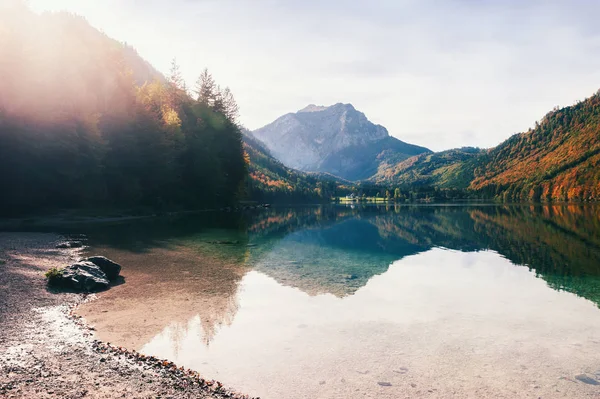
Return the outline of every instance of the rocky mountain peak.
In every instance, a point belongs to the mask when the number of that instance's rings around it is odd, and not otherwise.
[[[336,104],[329,106],[310,104],[305,107],[296,113],[306,113],[317,112],[328,111],[332,112],[349,111],[356,111],[355,107],[349,103],[336,103]]]
[[[352,104],[337,103],[330,106],[320,106],[312,104],[295,113],[286,114],[268,125],[253,132],[254,136],[263,142],[274,156],[289,167],[305,171],[327,172],[351,180],[368,177],[375,173],[382,152],[389,154],[399,154],[400,158],[404,159],[411,155],[430,151],[425,148],[404,143],[390,136],[386,128],[369,121],[365,114],[355,109]]]
[[[318,112],[326,110],[329,107],[325,106],[318,106],[314,104],[309,104],[309,105],[302,109],[298,111],[298,113],[309,112]]]

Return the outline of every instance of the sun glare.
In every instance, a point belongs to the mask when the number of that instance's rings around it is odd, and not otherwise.
[[[28,0],[29,7],[34,11],[38,13],[49,12],[59,12],[64,11],[76,14],[85,18],[93,25],[102,30],[109,28],[111,19],[108,14],[108,10],[112,8],[105,2],[86,0]]]

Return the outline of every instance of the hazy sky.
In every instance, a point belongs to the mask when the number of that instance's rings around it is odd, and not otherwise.
[[[487,147],[495,145],[514,133],[526,130],[555,105],[566,106],[590,96],[600,88],[600,1],[452,0],[302,0],[28,0],[35,10],[69,10],[86,17],[90,23],[115,38],[133,45],[141,55],[163,72],[168,72],[171,58],[176,57],[190,87],[204,66],[208,67],[220,84],[230,86],[241,107],[241,123],[254,130],[289,112],[294,112],[310,103],[328,105],[339,102],[351,103],[371,120],[388,128],[390,134],[406,141],[438,150],[468,145]]]

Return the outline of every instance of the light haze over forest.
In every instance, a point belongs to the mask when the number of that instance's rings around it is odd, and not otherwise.
[[[514,133],[526,130],[556,105],[567,106],[590,95],[593,88],[600,87],[600,28],[597,23],[600,4],[583,0],[567,2],[559,1],[372,1],[243,1],[181,0],[167,1],[105,0],[28,0],[33,10],[67,10],[84,16],[91,24],[117,39],[128,43],[163,73],[167,73],[173,56],[183,67],[182,72],[190,88],[203,67],[208,67],[219,81],[228,82],[241,107],[241,122],[252,130],[266,125],[281,115],[298,110],[310,103],[329,105],[339,102],[351,103],[368,115],[373,122],[386,126],[392,136],[436,150],[470,145],[484,147],[494,146]]]

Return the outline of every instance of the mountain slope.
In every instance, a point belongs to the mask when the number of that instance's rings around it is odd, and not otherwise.
[[[410,158],[396,164],[383,164],[376,175],[371,179],[377,183],[399,185],[399,186],[422,185],[433,186],[443,188],[457,188],[466,189],[474,178],[473,168],[468,166],[485,151],[471,147],[464,147],[459,149],[455,149],[434,153],[421,154]]]
[[[430,185],[442,188],[467,188],[486,197],[506,201],[583,201],[600,200],[600,91],[591,97],[570,107],[551,110],[534,129],[513,136],[496,147],[488,150],[460,149],[416,156],[396,164],[384,163],[372,180],[384,184],[413,185]]]
[[[475,177],[470,185],[471,189],[506,200],[600,200],[600,91],[593,96],[572,106],[551,111],[532,129],[525,133],[515,135],[477,159],[474,172]]]
[[[351,183],[331,175],[320,173],[310,173],[298,171],[287,167],[272,156],[266,146],[249,131],[244,129],[243,134],[244,149],[247,155],[248,171],[247,193],[250,199],[261,201],[314,201],[327,200],[336,193],[340,195],[345,194],[344,188],[349,187]]]
[[[352,105],[339,103],[328,107],[310,105],[296,113],[286,114],[270,124],[253,132],[254,135],[264,143],[273,155],[289,167],[305,171],[330,173],[348,180],[357,180],[369,178],[376,173],[380,164],[384,162],[397,163],[411,156],[431,151],[426,148],[408,144],[390,136],[386,129],[382,126],[371,123],[364,114],[356,110]]]
[[[173,209],[211,207],[235,202],[246,175],[241,133],[237,125],[222,110],[189,97],[181,82],[171,78],[168,82],[132,49],[110,38],[88,24],[84,18],[64,12],[36,14],[29,10],[23,0],[0,2],[0,175],[0,214],[13,215],[76,208],[136,208]]]

